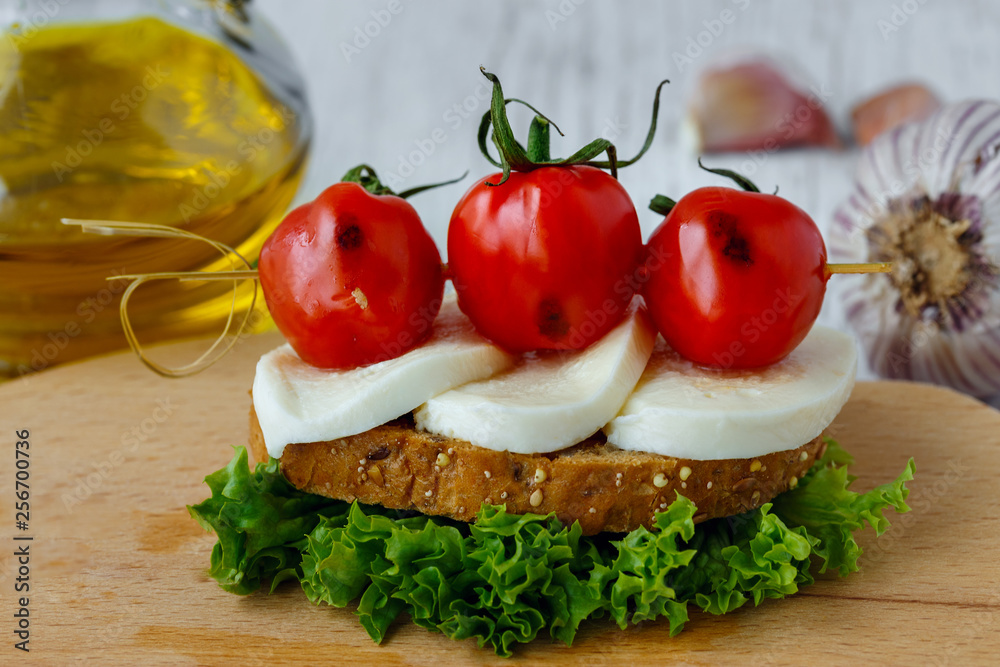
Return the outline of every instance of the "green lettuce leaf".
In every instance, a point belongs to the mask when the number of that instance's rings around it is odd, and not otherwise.
[[[810,573],[810,554],[819,541],[801,528],[790,528],[778,515],[771,513],[772,505],[766,504],[755,511],[727,519],[713,520],[699,526],[698,539],[689,546],[696,546],[699,556],[680,576],[685,599],[690,599],[704,611],[715,614],[727,613],[740,607],[750,599],[758,606],[766,598],[779,598],[796,593],[800,585],[814,582]]]
[[[694,524],[695,504],[681,496],[656,517],[653,529],[640,528],[625,535],[583,536],[579,524],[565,526],[553,516],[508,514],[503,506],[483,506],[473,524],[326,499],[296,491],[281,475],[274,460],[250,473],[245,449],[239,447],[231,464],[206,478],[213,496],[189,511],[202,525],[218,534],[209,573],[228,591],[243,594],[295,578],[310,601],[342,607],[356,600],[358,620],[375,642],[384,641],[393,622],[405,612],[415,624],[455,639],[473,639],[502,656],[511,656],[517,644],[530,642],[542,633],[570,645],[583,619],[609,617],[621,626],[665,617],[672,636],[681,631],[688,618],[689,603],[711,614],[729,613],[747,603],[788,596],[813,582],[813,566],[846,574],[856,570],[861,552],[853,534],[868,524],[880,534],[889,527],[883,511],[907,512],[905,483],[914,477],[912,459],[897,480],[860,494],[850,490],[849,455],[830,440],[825,454],[792,490],[748,514]]]
[[[480,646],[490,645],[499,655],[510,655],[514,644],[532,641],[543,629],[555,638],[570,644],[581,621],[603,606],[599,581],[589,579],[596,560],[603,560],[595,546],[585,544],[579,524],[566,528],[553,517],[508,514],[502,507],[484,506],[473,525],[423,515],[399,520],[382,508],[366,508],[354,503],[347,514],[322,519],[308,537],[302,564],[301,586],[310,600],[342,607],[361,595],[357,613],[363,626],[376,641],[382,641],[391,623],[405,610],[418,625],[456,639],[475,638]]]
[[[882,512],[890,507],[901,513],[910,509],[905,502],[909,492],[904,483],[912,480],[915,469],[913,459],[909,460],[904,470],[896,480],[860,494],[848,489],[856,478],[848,474],[847,466],[853,463],[853,458],[834,441],[827,438],[827,449],[824,455],[803,478],[796,488],[778,496],[774,501],[774,510],[790,524],[805,528],[809,534],[820,540],[813,553],[822,560],[820,573],[832,568],[844,576],[859,569],[858,560],[862,552],[853,535],[867,523],[881,536],[890,524]]]
[[[670,583],[671,577],[679,570],[688,565],[697,554],[697,550],[684,548],[684,543],[694,537],[696,531],[693,519],[696,507],[690,500],[679,496],[665,511],[658,514],[653,532],[641,527],[627,534],[623,540],[612,543],[618,552],[610,563],[609,580],[610,586],[605,597],[610,603],[609,612],[620,628],[625,628],[630,620],[636,622],[655,619],[663,616],[667,618],[672,636],[680,632],[688,618],[686,600],[680,599]]]
[[[299,568],[306,543],[305,536],[315,528],[321,516],[347,513],[345,503],[298,491],[281,474],[276,459],[260,465],[250,473],[246,448],[237,446],[235,456],[226,467],[205,477],[213,496],[197,505],[188,507],[189,512],[204,529],[216,532],[218,539],[212,550],[209,574],[228,592],[244,595],[257,591],[264,582],[269,582],[272,589],[285,579],[299,578]]]

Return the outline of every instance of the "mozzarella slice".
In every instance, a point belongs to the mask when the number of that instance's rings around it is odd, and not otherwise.
[[[487,380],[467,384],[430,399],[414,415],[418,427],[433,433],[464,440],[485,448],[521,453],[545,453],[571,446],[596,432],[618,412],[639,379],[652,351],[656,334],[644,306],[636,302],[623,322],[597,342],[581,352],[550,352],[525,355],[514,368]]]
[[[515,359],[476,334],[471,322],[459,310],[454,296],[446,299],[434,323],[434,331],[424,344],[399,357],[362,368],[342,372],[318,369],[303,362],[287,344],[264,355],[258,363],[253,386],[253,403],[269,455],[279,459],[287,444],[327,441],[360,433],[406,414],[435,395],[471,381],[488,377],[511,366]]]
[[[680,357],[660,339],[643,376],[619,414],[604,429],[609,442],[623,449],[700,460],[747,458],[799,447],[817,436],[830,424],[850,395],[855,379],[857,356],[854,340],[847,334],[816,325],[802,343],[784,360],[770,367],[748,371],[716,371],[699,367]]]

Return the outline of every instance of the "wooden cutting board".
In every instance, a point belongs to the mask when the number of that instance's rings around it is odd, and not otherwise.
[[[417,664],[438,661],[477,663],[505,662],[467,642],[456,642],[399,621],[382,647],[371,643],[350,610],[313,607],[295,585],[285,585],[276,596],[235,597],[220,590],[205,574],[214,539],[189,518],[185,507],[208,495],[201,478],[229,462],[233,445],[247,442],[248,393],[257,357],[280,341],[274,333],[242,340],[233,354],[205,374],[182,380],[161,379],[127,353],[81,363],[0,385],[0,497],[2,504],[0,579],[0,665],[25,657],[41,664],[71,665],[74,660],[132,664],[327,663]],[[867,531],[862,572],[847,578],[826,577],[794,597],[719,617],[694,612],[683,634],[670,639],[665,623],[648,622],[622,632],[608,622],[587,622],[572,649],[544,638],[518,651],[515,661],[561,660],[586,664],[842,663],[995,664],[1000,647],[1000,413],[960,394],[923,385],[881,382],[860,384],[833,427],[835,436],[856,456],[857,489],[894,479],[911,455],[918,463],[907,515],[892,516],[893,528],[878,540]],[[14,649],[16,605],[14,547],[30,544],[30,654]],[[30,526],[25,532],[14,526],[15,430],[30,429]],[[192,358],[204,343],[187,343],[158,349],[158,357],[176,362]]]

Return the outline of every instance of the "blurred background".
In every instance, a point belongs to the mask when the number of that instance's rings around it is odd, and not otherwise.
[[[102,245],[57,225],[61,215],[188,226],[237,248],[251,261],[288,206],[311,200],[355,164],[368,163],[397,191],[471,172],[462,183],[421,194],[411,200],[443,252],[450,210],[474,179],[494,171],[478,152],[475,134],[491,93],[479,65],[500,75],[507,95],[528,100],[559,124],[566,136],[554,138],[553,155],[567,155],[598,136],[613,140],[622,156],[632,156],[644,141],[657,82],[667,78],[654,145],[638,166],[623,169],[619,178],[637,205],[645,239],[663,218],[645,209],[655,193],[678,197],[694,188],[726,182],[696,168],[699,153],[710,166],[735,169],[808,211],[829,238],[836,208],[850,196],[862,141],[900,119],[922,119],[942,103],[1000,96],[1000,5],[983,1],[853,0],[829,3],[776,0],[647,1],[635,0],[522,0],[503,3],[287,0],[161,2],[156,0],[8,0],[0,4],[7,39],[0,49],[4,107],[0,119],[0,175],[6,184],[0,204],[0,375],[14,376],[124,345],[115,310],[125,282],[103,289],[108,272],[228,268],[226,263],[190,246],[150,245],[116,237]],[[216,331],[230,304],[227,285],[151,287],[135,317],[147,343]],[[150,12],[225,46],[191,41],[147,23],[131,24],[115,38],[53,36],[52,27],[81,21],[134,19]],[[765,142],[775,116],[788,111],[792,120],[787,150]],[[827,298],[819,322],[848,328],[841,299]],[[518,107],[511,110],[515,132],[524,137],[531,115]],[[157,77],[156,62],[171,63],[183,76]],[[245,142],[253,136],[263,142],[248,161]],[[763,107],[772,116],[735,113]],[[73,70],[80,63],[96,63],[88,73]],[[860,105],[870,113],[851,120]],[[52,89],[73,91],[55,98]]]
[[[851,109],[896,84],[923,83],[943,102],[1000,96],[1000,44],[994,29],[1000,22],[1000,4],[974,1],[852,0],[830,3],[789,0],[727,0],[664,2],[633,0],[555,0],[482,3],[442,0],[429,5],[401,0],[398,14],[379,15],[390,3],[260,0],[259,8],[284,35],[303,70],[316,122],[314,150],[297,202],[308,201],[352,165],[367,161],[384,174],[395,173],[406,187],[451,178],[468,168],[472,174],[461,184],[421,194],[411,200],[444,252],[447,223],[457,195],[490,169],[476,147],[475,134],[481,114],[488,109],[488,88],[478,69],[481,64],[501,76],[506,94],[530,101],[559,124],[566,138],[554,138],[553,155],[567,155],[597,136],[611,138],[626,157],[642,146],[656,84],[667,77],[655,145],[637,166],[621,170],[620,179],[637,205],[645,239],[662,219],[645,207],[657,192],[676,197],[696,187],[727,182],[697,169],[695,148],[682,129],[700,74],[721,62],[760,53],[772,55],[820,98],[846,147],[839,149],[805,147],[778,151],[738,151],[705,157],[706,164],[741,170],[766,192],[780,186],[780,193],[812,215],[826,236],[836,207],[848,197],[860,151],[852,142]],[[819,322],[844,329],[844,310],[839,298],[827,298]],[[516,133],[525,133],[531,115],[519,109],[511,111]],[[872,378],[871,371],[862,367],[860,377]]]
[[[384,172],[396,171],[435,129],[443,129],[446,138],[405,180],[407,185],[440,180],[471,169],[470,179],[459,186],[421,195],[412,201],[437,239],[442,241],[457,191],[469,185],[474,175],[490,172],[475,144],[475,134],[488,91],[478,68],[482,64],[502,78],[507,94],[529,100],[558,123],[567,136],[552,147],[565,155],[595,137],[613,133],[621,154],[632,154],[645,137],[655,85],[664,77],[672,80],[664,93],[656,144],[639,166],[621,171],[620,179],[637,203],[645,235],[660,221],[642,205],[657,192],[678,194],[718,180],[697,170],[693,153],[683,150],[679,127],[699,71],[732,50],[762,52],[786,58],[808,81],[829,96],[823,101],[842,135],[849,137],[851,106],[891,85],[913,81],[926,83],[946,102],[972,97],[996,98],[1000,92],[1000,44],[993,27],[1000,24],[1000,5],[987,2],[902,2],[886,0],[848,0],[832,3],[786,0],[694,0],[675,2],[577,0],[483,3],[442,0],[429,5],[401,0],[401,12],[355,53],[355,40],[389,3],[259,0],[259,7],[286,39],[303,72],[317,123],[311,163],[297,201],[306,201],[340,177],[347,167],[365,160]],[[848,193],[857,151],[789,150],[768,155],[752,174],[764,191],[780,185],[781,193],[812,214],[821,227],[828,225],[834,208]],[[701,48],[698,36],[727,9],[735,18]],[[705,161],[738,168],[747,156],[740,153]],[[516,132],[525,132],[530,115],[513,111]],[[894,16],[895,7],[903,11],[904,23]]]

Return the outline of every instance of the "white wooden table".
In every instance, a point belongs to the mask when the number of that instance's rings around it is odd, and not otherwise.
[[[945,100],[1000,96],[1000,3],[926,0],[856,0],[824,3],[787,0],[727,0],[668,2],[633,0],[566,0],[492,2],[385,0],[349,3],[320,0],[259,0],[258,6],[286,38],[306,76],[317,127],[312,161],[299,201],[311,199],[352,165],[368,161],[384,175],[402,172],[405,187],[452,177],[469,168],[471,175],[463,184],[423,194],[412,200],[443,252],[450,209],[475,175],[487,174],[491,168],[479,154],[474,137],[480,115],[486,110],[488,89],[477,67],[482,64],[500,75],[508,94],[529,100],[558,122],[568,136],[554,145],[554,153],[566,155],[598,135],[613,134],[621,155],[630,155],[640,146],[647,126],[653,90],[660,79],[671,78],[661,109],[661,126],[655,145],[639,165],[622,171],[620,178],[638,205],[645,236],[661,221],[644,206],[658,192],[674,195],[720,180],[698,170],[694,158],[679,142],[679,125],[696,72],[712,59],[741,48],[787,56],[820,88],[829,92],[828,109],[846,137],[849,109],[857,100],[903,80],[925,81]],[[780,184],[780,193],[811,213],[822,229],[828,228],[833,210],[848,191],[857,153],[805,150],[773,154],[753,163],[753,177],[764,190]],[[717,32],[689,65],[676,59],[710,27]],[[843,327],[840,303],[828,298],[820,322]],[[745,168],[748,155],[713,156],[711,164]],[[525,133],[530,116],[517,110],[515,131]],[[425,155],[409,174],[410,154],[422,148]],[[735,14],[732,22],[721,27],[715,22],[726,9]]]

